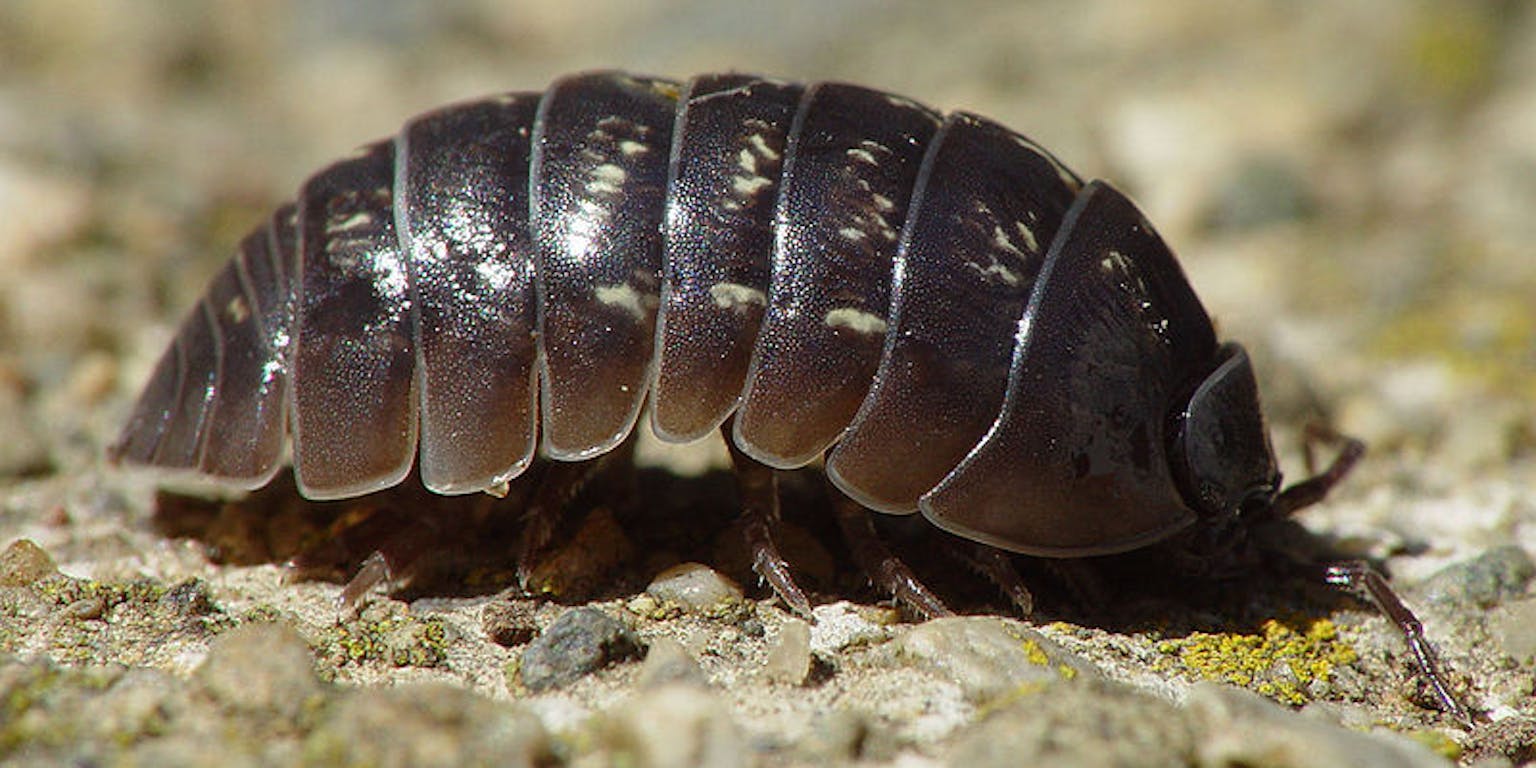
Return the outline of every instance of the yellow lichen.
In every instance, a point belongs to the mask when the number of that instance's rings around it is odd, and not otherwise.
[[[1329,683],[1335,668],[1355,662],[1357,654],[1351,645],[1340,638],[1337,626],[1325,618],[1305,624],[1301,629],[1277,620],[1266,621],[1255,634],[1194,632],[1183,638],[1161,641],[1156,648],[1168,657],[1166,668],[1183,670],[1203,679],[1220,681],[1244,687],[1286,704],[1300,705],[1312,700],[1314,685]]]

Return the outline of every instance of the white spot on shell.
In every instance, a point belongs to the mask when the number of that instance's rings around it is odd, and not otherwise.
[[[878,161],[869,151],[862,149],[855,148],[847,150],[846,155],[855,160],[872,165],[878,165]]]
[[[1018,232],[1023,239],[1030,250],[1037,253],[1039,252],[1039,246],[1038,241],[1032,228],[1027,224],[1023,222],[1016,222],[1015,227]]]
[[[1022,256],[1023,252],[1010,240],[1002,227],[998,225],[994,225],[992,243],[995,248],[1017,255]]]
[[[769,146],[761,134],[753,134],[747,138],[747,142],[754,153],[766,159],[773,160],[778,160],[781,153]]]
[[[883,213],[891,212],[895,209],[895,205],[893,201],[887,197],[879,194],[874,194],[871,199],[876,208]]]
[[[598,195],[619,193],[622,184],[627,178],[627,171],[615,164],[605,163],[595,167],[590,175],[590,180],[586,186],[586,191],[590,194]]]
[[[752,198],[764,189],[772,186],[773,182],[769,179],[759,176],[738,176],[733,179],[732,189],[734,194],[741,198]]]
[[[243,323],[250,315],[250,310],[248,305],[243,296],[234,296],[227,303],[224,310],[227,317],[235,324]]]
[[[846,328],[857,333],[870,334],[884,334],[887,328],[886,320],[882,318],[857,308],[847,307],[832,309],[825,315],[824,324],[830,328]]]
[[[838,230],[839,235],[843,238],[850,241],[862,241],[866,239],[867,235],[863,230],[853,227],[845,227]]]
[[[755,174],[758,172],[757,165],[757,157],[750,149],[741,149],[738,155],[738,167],[750,174]]]
[[[735,283],[723,282],[713,285],[709,290],[710,295],[717,307],[727,310],[740,311],[752,306],[766,306],[767,298],[764,292],[752,287]]]
[[[967,264],[975,269],[984,277],[990,279],[994,278],[1011,287],[1019,286],[1022,280],[1019,274],[1000,263],[995,262],[985,267],[973,263]]]
[[[595,295],[598,301],[606,306],[622,309],[634,316],[637,321],[644,321],[647,315],[643,297],[632,287],[626,284],[615,284],[617,285],[597,286],[595,290]]]
[[[372,225],[374,218],[370,212],[364,211],[357,211],[339,220],[327,220],[326,231],[327,235],[334,235],[365,227]]]
[[[643,143],[631,140],[621,140],[618,145],[620,152],[626,156],[633,157],[649,152],[650,148]]]

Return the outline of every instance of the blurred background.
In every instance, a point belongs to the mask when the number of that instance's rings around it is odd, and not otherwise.
[[[539,90],[560,73],[610,66],[681,78],[705,70],[746,70],[798,79],[843,79],[895,91],[938,107],[987,113],[1042,143],[1086,177],[1109,177],[1135,197],[1176,250],[1224,335],[1243,340],[1255,356],[1289,474],[1299,474],[1295,436],[1307,420],[1325,419],[1373,443],[1365,480],[1350,484],[1357,524],[1433,541],[1450,525],[1474,528],[1472,550],[1512,536],[1533,540],[1536,422],[1536,2],[1373,0],[1304,4],[1281,0],[984,2],[980,0],[614,0],[440,0],[431,4],[389,0],[0,0],[0,498],[12,523],[64,496],[81,476],[97,478],[100,454],[172,331],[240,236],[322,165],[431,106],[503,90]]]

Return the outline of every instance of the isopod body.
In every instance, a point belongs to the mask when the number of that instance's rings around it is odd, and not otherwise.
[[[297,198],[245,239],[160,361],[112,455],[127,462],[185,471],[248,488],[270,480],[290,439],[299,490],[314,500],[355,496],[399,483],[418,456],[422,482],[441,494],[491,490],[521,473],[538,452],[561,462],[592,459],[629,435],[648,396],[653,430],[669,441],[697,440],[725,424],[741,453],[773,468],[799,467],[825,454],[828,478],[861,506],[887,513],[923,513],[947,531],[1013,551],[1046,556],[1101,554],[1141,547],[1201,521],[1221,526],[1272,502],[1280,484],[1249,363],[1240,346],[1221,343],[1172,254],[1129,200],[1104,182],[1085,183],[1033,141],[972,113],[941,114],[904,98],[847,84],[796,85],[741,75],[705,75],[684,83],[603,71],[565,77],[541,94],[509,94],[443,108],[410,121],[394,139],[370,145],[308,179]]]
[[[1120,553],[1165,541],[1203,560],[1244,551],[1247,529],[1317,502],[1351,469],[1364,447],[1348,438],[1329,468],[1282,491],[1251,365],[1241,345],[1222,343],[1172,253],[1130,201],[1105,182],[1082,180],[1030,139],[975,114],[941,114],[900,96],[836,82],[805,86],[736,74],[698,76],[685,84],[609,71],[563,77],[543,93],[513,93],[447,107],[411,120],[394,139],[369,145],[309,178],[296,198],[244,239],[158,363],[110,457],[253,489],[269,482],[290,446],[298,489],[312,500],[352,497],[398,484],[418,461],[423,484],[444,495],[499,490],[541,454],[570,468],[611,451],[631,433],[646,401],[656,435],[682,443],[724,428],[741,488],[743,528],[759,571],[793,610],[810,616],[810,605],[772,541],[778,507],[772,469],[802,466],[824,455],[839,521],[865,571],[925,615],[949,610],[877,542],[864,510],[923,516],[979,546],[973,561],[1028,612],[1030,594],[994,548],[1043,557]],[[1419,670],[1447,712],[1471,722],[1438,669],[1419,622],[1369,564],[1345,561],[1321,569],[1322,579],[1371,599],[1403,632]],[[548,500],[563,498],[559,489],[535,495],[522,536],[520,574],[552,533]],[[343,594],[364,592],[378,571],[365,568]],[[550,472],[560,483],[579,485],[580,472]]]

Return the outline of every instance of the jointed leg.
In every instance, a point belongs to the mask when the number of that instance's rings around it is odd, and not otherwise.
[[[720,429],[731,457],[740,497],[743,531],[752,559],[754,570],[794,612],[808,619],[812,618],[810,602],[795,582],[788,565],[780,553],[773,538],[773,531],[780,519],[778,484],[774,469],[749,457],[734,444],[731,433],[731,425],[729,421]]]
[[[953,616],[953,612],[898,558],[880,541],[869,517],[870,512],[829,485],[838,522],[855,560],[875,585],[889,592],[926,618]]]
[[[1382,575],[1367,563],[1362,561],[1345,561],[1324,565],[1323,577],[1326,582],[1368,599],[1391,621],[1395,623],[1408,645],[1420,675],[1430,686],[1445,711],[1469,727],[1472,723],[1469,713],[1452,694],[1439,670],[1437,659],[1423,632],[1422,624],[1413,613],[1401,600]]]
[[[954,555],[978,574],[986,578],[1008,598],[1023,617],[1029,618],[1034,612],[1033,595],[1015,567],[1010,552],[978,542],[964,542],[946,536]]]

